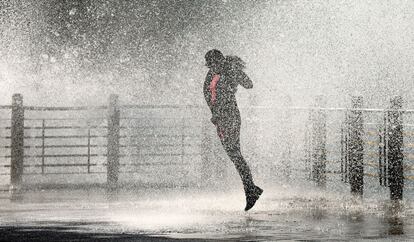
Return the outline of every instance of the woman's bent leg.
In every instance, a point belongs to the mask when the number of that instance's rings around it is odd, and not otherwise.
[[[217,129],[221,142],[227,154],[231,160],[234,164],[241,178],[246,194],[254,189],[255,187],[250,169],[247,163],[241,154],[239,133],[239,127],[233,127],[223,128],[218,126]]]
[[[255,187],[250,169],[248,165],[243,157],[241,153],[240,148],[230,147],[226,146],[226,151],[229,157],[234,164],[241,178],[244,188],[245,192],[247,193],[253,190]]]
[[[224,129],[217,125],[217,131],[220,138],[222,144],[227,154],[234,164],[240,176],[243,183],[244,188],[246,197],[246,203],[245,212],[251,209],[259,198],[263,191],[260,187],[255,186],[250,169],[247,163],[243,157],[241,153],[240,144],[240,125],[236,125],[234,126],[230,126]]]

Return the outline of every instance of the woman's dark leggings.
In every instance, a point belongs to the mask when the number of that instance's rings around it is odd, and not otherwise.
[[[238,119],[227,122],[219,122],[216,126],[218,135],[225,150],[227,154],[231,160],[234,164],[242,180],[245,192],[247,194],[252,191],[255,187],[250,169],[248,165],[243,157],[241,153],[240,144],[240,127],[241,123]]]

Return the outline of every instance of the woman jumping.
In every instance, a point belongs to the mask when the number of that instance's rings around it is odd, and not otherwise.
[[[216,127],[217,133],[226,152],[235,166],[242,180],[246,197],[246,204],[245,211],[251,209],[262,194],[263,190],[254,184],[250,169],[241,153],[240,146],[240,133],[241,119],[235,96],[236,91],[239,84],[248,89],[253,88],[253,84],[249,77],[243,72],[244,63],[241,59],[235,56],[229,56],[225,57],[219,50],[214,49],[207,52],[205,56],[206,65],[209,69],[205,81],[203,90],[206,101],[212,113],[211,121]]]

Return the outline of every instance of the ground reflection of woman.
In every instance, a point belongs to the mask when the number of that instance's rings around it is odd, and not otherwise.
[[[241,153],[240,146],[240,130],[241,122],[240,115],[235,96],[236,91],[239,84],[245,88],[249,89],[253,87],[253,84],[249,77],[243,72],[244,63],[241,59],[235,56],[229,56],[225,57],[219,50],[214,49],[207,52],[205,56],[206,65],[209,69],[205,81],[203,90],[206,101],[212,113],[211,121],[216,127],[217,133],[226,152],[231,160],[234,164],[242,180],[246,197],[246,204],[245,211],[251,209],[262,194],[263,190],[254,184],[250,169]]]

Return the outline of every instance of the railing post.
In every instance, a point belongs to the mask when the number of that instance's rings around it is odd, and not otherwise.
[[[386,186],[388,185],[387,170],[388,163],[387,150],[388,150],[387,145],[388,145],[387,138],[387,131],[388,123],[387,125],[388,113],[384,112],[383,122],[381,126],[379,128],[379,149],[378,162],[379,170],[378,168],[379,178],[379,182],[381,186]]]
[[[402,110],[401,112],[402,104],[402,96],[397,96],[391,100],[391,109],[388,113],[388,145],[388,178],[390,190],[390,198],[393,200],[401,200],[403,197],[404,175],[403,168],[403,131]]]
[[[364,178],[363,155],[363,138],[362,140],[363,132],[363,115],[361,110],[360,110],[363,106],[363,97],[359,96],[354,96],[356,97],[352,97],[352,109],[349,116],[349,130],[348,128],[349,136],[348,146],[349,172],[349,181],[351,188],[351,193],[361,196],[363,195]]]
[[[24,154],[24,115],[23,98],[21,94],[14,94],[12,98],[12,103],[11,126],[11,171],[10,176],[11,180],[10,185],[10,191],[19,191],[22,181],[23,170]]]
[[[325,105],[324,101],[322,96],[318,96],[315,101],[316,105],[311,119],[312,121],[312,136],[311,141],[312,151],[311,158],[313,166],[312,173],[313,178],[319,186],[326,186],[326,117],[326,111],[322,109]]]
[[[305,170],[307,173],[309,181],[310,180],[312,180],[312,154],[313,150],[312,143],[312,128],[313,110],[310,110],[308,114],[307,122],[305,126],[305,138],[304,136],[305,142],[305,151],[304,149],[305,155]]]
[[[109,189],[114,189],[118,186],[119,164],[119,150],[120,128],[120,112],[118,104],[118,95],[111,94],[109,99],[108,114],[108,123],[107,146],[107,185]]]
[[[349,163],[349,159],[348,154],[349,154],[348,150],[349,140],[348,142],[349,134],[349,116],[348,112],[345,112],[344,122],[342,123],[341,128],[341,180],[345,183],[349,182],[348,177],[349,173],[349,169],[348,165]]]

